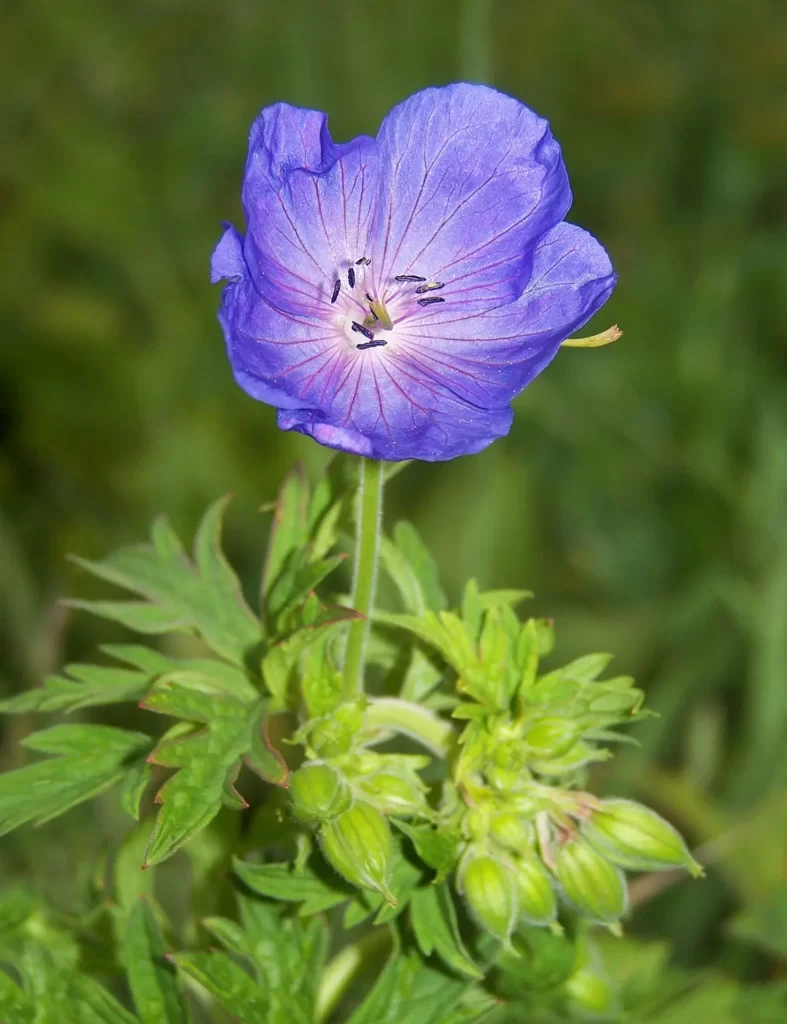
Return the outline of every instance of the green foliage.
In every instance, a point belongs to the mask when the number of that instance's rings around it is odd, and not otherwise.
[[[331,587],[352,492],[340,490],[336,472],[312,488],[300,470],[288,477],[279,496],[262,583],[263,612],[258,620],[250,610],[219,541],[224,502],[211,507],[199,527],[191,562],[171,528],[160,519],[150,547],[127,549],[91,567],[98,575],[144,597],[124,623],[166,635],[160,648],[131,643],[104,644],[112,665],[75,664],[4,706],[15,716],[59,711],[81,715],[133,699],[153,734],[92,722],[53,725],[25,736],[24,747],[46,757],[0,775],[0,824],[8,832],[31,821],[39,825],[118,783],[119,808],[138,823],[99,863],[79,910],[57,916],[21,892],[0,908],[0,1006],[8,1020],[34,1024],[66,1005],[62,1019],[113,1024],[203,1024],[203,1018],[277,1024],[400,1021],[428,1024],[644,1020],[664,1024],[691,1018],[733,1023],[777,1019],[784,1002],[783,988],[685,971],[653,956],[652,978],[638,960],[638,989],[616,971],[616,949],[599,943],[594,923],[619,934],[628,903],[625,870],[700,869],[675,827],[636,800],[596,797],[590,767],[609,757],[620,726],[646,719],[642,693],[627,675],[604,678],[610,655],[587,654],[554,668],[552,622],[515,614],[528,591],[465,586],[459,608],[450,608],[425,545],[411,525],[399,526],[381,548],[393,601],[406,611],[374,610],[368,692],[347,698],[341,671],[346,628],[355,616]],[[733,920],[731,933],[767,958],[782,957],[780,904],[763,899]],[[161,881],[182,876],[176,853],[192,860],[191,892]],[[103,863],[109,861],[113,898],[107,902]]]
[[[152,545],[122,549],[102,562],[75,559],[78,564],[99,578],[140,595],[149,603],[141,605],[124,602],[71,602],[75,606],[120,622],[140,633],[159,633],[173,630],[196,633],[217,655],[242,666],[260,644],[262,637],[261,625],[244,600],[237,577],[222,553],[220,542],[221,521],[228,499],[221,499],[208,509],[195,535],[193,562],[189,560],[179,539],[166,519],[157,520],[152,532]]]
[[[27,822],[41,824],[100,794],[122,780],[134,767],[134,758],[149,750],[151,742],[147,735],[100,725],[65,726],[61,725],[30,734],[23,743],[29,749],[55,756],[0,776],[0,835],[8,832]]]
[[[160,928],[149,902],[143,898],[137,901],[129,914],[123,953],[130,988],[141,1024],[189,1024],[192,1018],[172,966],[164,957],[167,950]]]

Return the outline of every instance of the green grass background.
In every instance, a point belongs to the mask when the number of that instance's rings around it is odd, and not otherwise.
[[[620,322],[626,336],[604,351],[567,351],[517,401],[512,434],[478,457],[411,467],[391,485],[387,515],[411,518],[434,549],[453,597],[469,574],[490,586],[531,586],[537,612],[556,616],[561,655],[614,650],[618,670],[634,673],[661,717],[637,729],[643,748],[619,755],[595,780],[600,789],[645,798],[681,825],[694,845],[711,841],[715,864],[706,883],[683,883],[641,904],[633,930],[666,937],[685,962],[732,965],[741,976],[757,978],[775,967],[731,940],[731,922],[782,902],[781,935],[787,953],[787,429],[786,346],[787,16],[778,0],[638,0],[519,2],[515,0],[324,0],[136,0],[130,5],[111,0],[10,0],[0,12],[0,685],[6,694],[34,684],[63,657],[86,657],[110,627],[62,612],[56,598],[93,587],[64,560],[69,551],[92,557],[140,537],[161,509],[188,533],[209,499],[234,492],[227,546],[252,587],[266,528],[258,510],[296,458],[316,472],[330,454],[303,437],[276,432],[273,411],[246,398],[231,382],[215,312],[219,291],[208,284],[208,260],[225,218],[242,224],[238,193],[249,125],[260,108],[279,99],[328,111],[336,139],[374,131],[390,106],[423,86],[464,79],[489,82],[548,116],[564,151],[575,196],[571,217],[605,242],[620,275],[619,288],[590,328]],[[123,827],[104,799],[93,809],[4,841],[0,867],[67,892],[97,844]],[[5,721],[0,758],[5,769],[19,763],[18,740],[31,723]]]

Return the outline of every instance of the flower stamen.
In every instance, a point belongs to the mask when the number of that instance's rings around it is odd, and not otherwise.
[[[351,266],[347,272],[347,277],[349,286],[351,290],[354,289],[356,281],[355,271]]]
[[[371,264],[371,259],[365,256],[363,256],[355,261],[355,266],[367,266]]]
[[[432,297],[417,299],[418,305],[423,307],[438,303],[442,303],[446,301],[444,297],[438,296],[432,296]]]
[[[382,347],[387,345],[387,341],[380,339],[373,339],[373,340],[363,343],[357,345],[356,348],[358,350],[365,350],[378,347]]]
[[[443,282],[432,282],[417,286],[414,293],[419,294],[423,294],[428,292],[440,290],[446,286]]]
[[[331,304],[335,303],[338,297],[341,287],[341,283],[340,279],[337,279],[334,284],[333,291],[331,299]]]
[[[371,341],[375,340],[373,332],[361,324],[353,320],[351,327],[352,331],[362,334]]]
[[[427,282],[426,278],[421,276],[409,274],[395,276],[394,280],[399,283],[412,283]]]

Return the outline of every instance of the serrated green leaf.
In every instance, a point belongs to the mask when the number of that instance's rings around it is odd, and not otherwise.
[[[519,675],[519,680],[517,692],[517,706],[520,713],[523,709],[523,703],[526,694],[535,683],[537,676],[540,654],[540,650],[536,623],[534,619],[530,619],[521,628],[514,652],[514,659]]]
[[[101,726],[58,726],[32,734],[23,743],[34,750],[61,755],[0,775],[0,836],[30,821],[40,824],[67,811],[72,807],[102,792],[123,778],[126,772],[128,759],[140,751],[149,748],[150,739],[142,734]]]
[[[261,591],[263,607],[266,607],[267,599],[274,585],[278,580],[291,553],[302,548],[308,540],[307,513],[309,494],[309,483],[302,465],[297,464],[285,478],[276,500],[263,570]]]
[[[30,734],[22,741],[23,745],[33,750],[44,753],[68,755],[90,754],[97,758],[108,756],[121,760],[147,748],[151,743],[150,737],[145,734],[103,725],[57,725]]]
[[[285,787],[289,786],[289,771],[286,761],[279,751],[273,746],[269,734],[270,717],[265,706],[261,705],[260,710],[252,727],[250,748],[244,755],[243,759],[246,766],[266,781],[272,784]]]
[[[451,638],[437,614],[428,611],[422,616],[374,611],[374,622],[404,629],[412,633],[427,644],[437,649],[447,662],[455,667],[455,652],[452,646]]]
[[[249,975],[227,955],[219,952],[211,953],[196,952],[190,953],[170,954],[168,958],[183,972],[201,984],[235,1018],[242,1020],[244,1024],[267,1024],[268,1000]]]
[[[154,688],[141,704],[144,709],[194,722],[211,723],[216,719],[242,717],[246,705],[239,702],[237,698],[204,691],[172,681],[170,677],[164,677]],[[201,677],[191,676],[195,680]],[[182,679],[183,675],[179,674],[178,678]]]
[[[468,983],[427,967],[419,957],[414,955],[400,956],[395,953],[389,961],[369,995],[350,1017],[347,1024],[443,1024],[468,988]]]
[[[146,853],[146,865],[156,864],[170,856],[214,818],[228,794],[234,798],[237,806],[247,806],[232,785],[237,773],[239,760],[251,747],[251,733],[256,716],[249,706],[231,698],[222,698],[222,717],[214,717],[199,731],[186,735],[162,740],[150,756],[151,763],[180,769],[159,791],[155,801],[161,805]]]
[[[139,819],[142,798],[150,783],[152,776],[151,765],[144,760],[131,765],[122,781],[120,791],[120,805],[122,810],[135,820]]]
[[[416,703],[420,703],[426,699],[440,683],[444,675],[444,670],[437,666],[418,644],[413,644],[410,659],[404,677],[400,693],[401,698]]]
[[[299,668],[301,659],[315,645],[325,643],[339,631],[343,631],[348,623],[358,618],[358,613],[353,610],[336,606],[325,610],[327,617],[315,623],[299,629],[284,640],[272,646],[266,653],[262,661],[262,672],[265,683],[275,702],[275,711],[286,707],[295,683],[303,675]]]
[[[592,682],[598,678],[613,658],[613,655],[604,653],[588,654],[576,659],[563,667],[561,671],[564,676],[580,682]]]
[[[142,672],[96,665],[71,664],[64,667],[65,676],[50,676],[46,678],[42,687],[24,692],[11,699],[0,702],[0,712],[16,714],[34,711],[50,712],[60,710],[71,711],[92,706],[113,704],[131,700],[138,700],[145,692],[150,683],[150,676]]]
[[[457,859],[458,839],[453,834],[437,830],[428,825],[414,825],[398,819],[391,819],[394,824],[411,840],[418,855],[424,863],[437,872],[435,883],[441,883],[448,874],[453,870]]]
[[[188,1024],[191,1016],[174,966],[164,958],[166,945],[151,907],[145,899],[139,899],[131,911],[127,925],[124,948],[124,958],[129,984],[137,1011],[142,1024]]]
[[[293,565],[285,571],[271,590],[268,600],[268,613],[275,618],[283,615],[291,608],[302,602],[307,596],[312,591],[346,559],[345,553],[330,556],[315,562],[306,562],[309,552],[295,552],[293,556]]]
[[[228,952],[251,959],[254,954],[254,946],[251,938],[240,925],[229,919],[217,916],[202,919],[202,924],[221,944]]]
[[[394,543],[412,570],[422,597],[422,607],[411,609],[419,614],[424,610],[439,612],[447,607],[447,601],[440,585],[436,563],[415,528],[409,522],[401,521],[395,525],[393,533]]]
[[[152,648],[141,645],[107,644],[100,649],[117,660],[136,667],[151,677],[165,677],[174,681],[181,680],[186,686],[190,680],[196,684],[201,679],[203,688],[236,696],[240,699],[255,699],[258,695],[258,689],[251,680],[245,670],[227,662],[211,658],[173,658]]]
[[[162,542],[159,531],[157,544],[122,549],[101,562],[90,562],[76,558],[78,564],[100,578],[144,597],[151,604],[122,602],[74,602],[77,606],[119,621],[141,632],[164,632],[175,629],[199,634],[213,651],[238,665],[243,665],[250,652],[258,646],[262,637],[262,626],[245,602],[236,576],[223,554],[220,543],[221,520],[227,503],[226,497],[213,504],[204,515],[196,533],[194,564],[169,540]]]
[[[76,1012],[75,1016],[81,1024],[140,1024],[139,1019],[127,1011],[123,1007],[106,989],[93,979],[83,974],[77,974],[71,978],[68,994],[68,1001],[72,1003]]]
[[[68,607],[84,611],[102,618],[116,622],[136,632],[148,635],[158,635],[178,631],[191,632],[188,621],[172,611],[142,602],[113,600],[99,600],[93,601],[78,599],[66,599],[63,603]]]
[[[417,889],[412,895],[410,902],[411,921],[419,947],[426,957],[435,952],[447,966],[471,978],[482,979],[483,973],[473,962],[463,944],[459,933],[455,909],[447,886],[437,884]]]
[[[300,912],[305,916],[327,909],[353,897],[356,891],[337,882],[324,882],[308,865],[300,870],[293,870],[292,865],[278,863],[257,865],[245,862],[236,858],[233,862],[235,872],[246,885],[255,892],[267,897],[290,902],[303,902]]]
[[[268,995],[270,1006],[268,1013],[268,1024],[313,1024],[314,1006],[325,949],[325,926],[322,918],[314,918],[307,923],[297,919],[283,919],[278,907],[251,897],[241,895],[240,900],[241,921],[252,951],[251,958],[256,966],[260,985]]]

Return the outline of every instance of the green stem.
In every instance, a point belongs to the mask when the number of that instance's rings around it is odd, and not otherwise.
[[[361,462],[361,470],[358,499],[358,512],[352,604],[354,609],[362,614],[364,618],[353,621],[349,629],[345,658],[344,675],[346,696],[351,697],[363,692],[364,659],[376,583],[377,561],[382,513],[382,497],[384,470],[382,462],[363,458]]]
[[[451,723],[419,705],[399,698],[372,698],[367,706],[363,725],[384,731],[393,731],[406,735],[420,743],[439,757],[448,759],[452,753],[456,742],[457,734]]]

